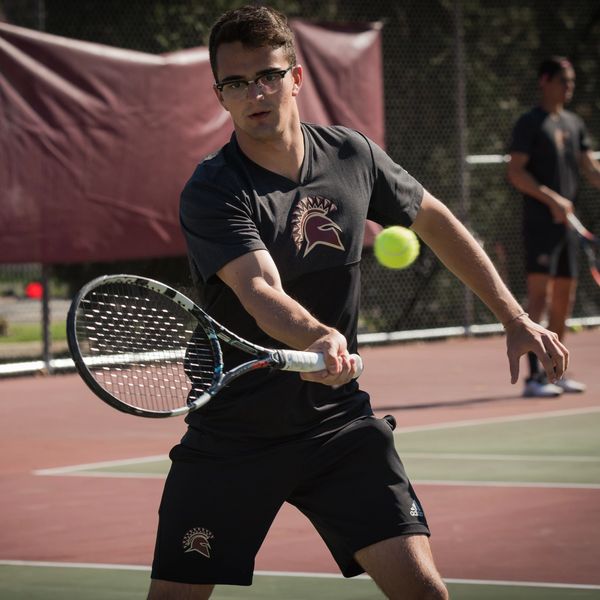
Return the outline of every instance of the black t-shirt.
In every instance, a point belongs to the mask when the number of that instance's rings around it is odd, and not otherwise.
[[[579,161],[581,152],[590,149],[590,144],[583,121],[574,113],[564,110],[556,115],[550,114],[537,106],[520,117],[514,127],[509,151],[527,154],[529,158],[526,168],[540,184],[547,186],[573,202],[577,194],[579,174]],[[524,195],[524,225],[555,227],[549,207],[532,197]]]
[[[228,262],[250,251],[265,249],[271,254],[280,274],[285,291],[324,323],[337,329],[346,336],[350,352],[356,352],[360,285],[360,262],[366,218],[386,225],[397,224],[409,226],[417,214],[423,194],[423,187],[389,158],[382,149],[359,133],[342,127],[325,127],[302,124],[305,152],[299,183],[265,169],[243,155],[233,135],[229,143],[198,166],[182,192],[180,215],[201,304],[216,320],[242,337],[265,347],[282,347],[281,342],[270,338],[243,308],[234,293],[215,274]],[[300,435],[316,435],[335,430],[354,418],[371,413],[368,396],[355,381],[338,388],[302,381],[297,373],[259,371],[238,378],[211,402],[186,417],[192,439],[195,430],[208,431],[240,439],[288,438]],[[248,359],[248,354],[224,345],[225,370]]]

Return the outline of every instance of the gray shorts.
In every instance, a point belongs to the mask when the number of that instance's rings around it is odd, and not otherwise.
[[[353,556],[359,550],[384,539],[409,534],[430,535],[425,516],[394,447],[392,430],[387,421],[370,416],[358,419],[332,435],[281,443],[267,443],[251,449],[203,435],[205,442],[193,448],[179,444],[171,450],[172,465],[166,482],[159,512],[159,525],[151,578],[195,584],[251,584],[255,557],[278,511],[284,502],[294,505],[310,520],[327,545],[344,576],[350,577],[364,572]]]

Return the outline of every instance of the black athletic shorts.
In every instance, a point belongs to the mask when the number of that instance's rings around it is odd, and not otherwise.
[[[172,464],[165,486],[159,512],[159,525],[151,578],[194,584],[252,584],[255,557],[279,509],[286,500],[308,517],[327,545],[344,576],[350,577],[364,572],[353,556],[359,550],[384,539],[411,534],[430,535],[422,507],[410,484],[395,449],[390,425],[384,420],[369,416],[354,421],[341,430],[328,436],[267,445],[255,449],[241,448],[204,434],[202,447],[175,446],[170,453]]]
[[[549,230],[545,229],[541,232],[532,228],[525,228],[524,234],[526,261],[526,272],[546,274],[552,277],[577,278],[578,272],[578,259],[579,243],[576,233],[571,230],[565,230],[564,226],[556,226]]]

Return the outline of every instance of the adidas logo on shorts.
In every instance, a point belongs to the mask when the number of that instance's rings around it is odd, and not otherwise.
[[[421,508],[418,503],[414,500],[413,501],[410,511],[410,515],[413,517],[417,517],[421,518],[425,516]]]

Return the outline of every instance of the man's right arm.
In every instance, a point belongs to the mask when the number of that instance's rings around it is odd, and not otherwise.
[[[270,254],[265,250],[258,250],[244,254],[228,263],[216,273],[220,279],[234,291],[244,308],[255,320],[258,326],[271,337],[295,349],[324,353],[327,370],[315,373],[305,373],[300,376],[307,381],[314,381],[328,385],[343,385],[357,376],[357,365],[349,360],[345,337],[335,329],[323,324],[284,291],[277,268]]]
[[[510,159],[507,170],[507,177],[510,183],[520,192],[534,198],[547,206],[551,212],[555,222],[560,223],[566,223],[568,214],[573,212],[573,206],[572,202],[546,186],[539,183],[526,168],[529,159],[529,155],[519,152],[511,152]]]

